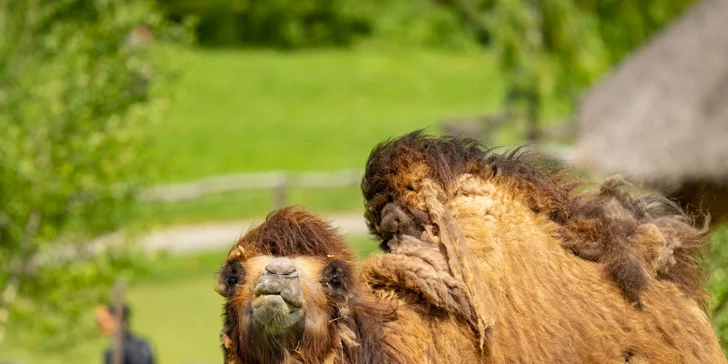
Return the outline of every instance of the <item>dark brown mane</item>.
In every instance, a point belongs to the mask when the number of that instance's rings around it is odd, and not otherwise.
[[[620,189],[625,183],[618,179],[609,179],[596,190],[577,192],[575,188],[586,185],[575,175],[555,166],[546,165],[547,158],[541,154],[519,148],[499,155],[475,140],[453,137],[438,138],[425,135],[423,131],[416,131],[396,139],[384,142],[375,147],[369,158],[361,187],[366,203],[365,215],[370,232],[376,235],[382,234],[382,209],[393,201],[412,208],[415,204],[409,199],[421,180],[426,178],[438,182],[446,193],[450,194],[461,174],[469,174],[507,185],[520,196],[535,213],[544,214],[552,221],[559,225],[564,247],[583,259],[602,263],[607,276],[615,282],[630,301],[639,303],[639,294],[647,287],[646,270],[653,270],[658,279],[672,281],[684,292],[704,304],[706,297],[701,284],[703,275],[696,262],[708,238],[705,230],[696,228],[691,221],[675,204],[660,196],[633,197]],[[664,245],[671,257],[666,258],[660,244]]]
[[[276,256],[298,256],[305,255],[326,257],[328,255],[335,255],[338,259],[351,260],[353,256],[350,251],[336,231],[329,225],[301,207],[295,206],[289,206],[270,213],[266,218],[265,222],[253,229],[241,238],[240,244],[258,251],[250,253],[266,254]]]

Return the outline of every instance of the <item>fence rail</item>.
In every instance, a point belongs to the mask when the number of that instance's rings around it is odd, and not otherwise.
[[[249,190],[272,190],[276,208],[284,206],[286,202],[287,190],[293,188],[325,189],[332,188],[355,187],[360,185],[364,170],[357,169],[346,169],[338,171],[308,171],[304,172],[286,171],[274,171],[254,173],[245,173],[215,176],[189,182],[182,183],[152,186],[142,190],[139,196],[141,200],[149,202],[177,202],[195,200],[209,195],[226,192]],[[573,156],[573,147],[553,145],[541,145],[536,148],[563,162],[570,160]]]
[[[249,173],[215,176],[185,183],[162,185],[149,187],[141,191],[140,199],[149,202],[174,202],[194,200],[213,194],[233,191],[266,189],[273,190],[277,207],[284,206],[287,188],[299,188],[322,189],[360,186],[363,170],[348,169],[337,171],[310,171],[304,172],[276,171],[257,173]]]

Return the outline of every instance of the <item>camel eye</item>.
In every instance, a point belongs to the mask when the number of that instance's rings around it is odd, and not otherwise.
[[[233,261],[225,266],[219,273],[220,284],[224,286],[224,290],[229,294],[234,287],[240,283],[244,276],[244,271],[242,265],[239,261]]]
[[[334,296],[343,296],[349,288],[347,282],[349,282],[351,273],[347,263],[340,261],[333,261],[324,269],[322,282],[328,289],[330,294]]]
[[[228,275],[225,279],[225,282],[228,288],[234,287],[234,286],[238,284],[239,281],[238,278],[232,275]]]
[[[338,276],[334,276],[330,278],[328,282],[329,284],[335,287],[340,287],[341,285],[341,278]]]

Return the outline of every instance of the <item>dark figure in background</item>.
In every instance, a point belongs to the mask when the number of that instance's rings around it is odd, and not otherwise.
[[[130,308],[125,304],[122,309],[121,325],[121,329],[123,333],[123,351],[122,364],[154,364],[155,362],[153,353],[149,344],[143,339],[132,334],[129,329]],[[96,312],[96,316],[99,329],[104,336],[114,339],[117,331],[117,318],[111,305],[107,305],[98,308]],[[114,344],[112,343],[111,347],[107,349],[104,355],[104,364],[114,364]]]

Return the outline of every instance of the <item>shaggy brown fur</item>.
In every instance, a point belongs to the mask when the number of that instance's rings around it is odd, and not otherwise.
[[[696,259],[708,239],[704,229],[695,228],[675,205],[660,197],[633,198],[621,190],[622,180],[609,179],[596,190],[577,192],[579,181],[570,174],[541,166],[539,155],[516,151],[502,155],[493,154],[473,141],[454,138],[432,138],[416,132],[375,147],[369,159],[362,185],[366,206],[365,216],[370,230],[381,239],[381,247],[390,254],[380,254],[364,264],[364,279],[380,298],[409,305],[417,319],[430,324],[421,335],[428,338],[447,331],[439,324],[444,320],[464,323],[472,331],[456,336],[442,349],[450,356],[462,351],[469,359],[456,362],[531,363],[726,363],[704,309],[706,300]],[[451,359],[438,355],[429,357],[433,363]]]
[[[365,277],[356,272],[349,261],[352,255],[340,238],[326,223],[306,211],[296,208],[285,208],[271,214],[264,223],[241,238],[231,251],[220,272],[218,291],[226,300],[221,338],[226,364],[253,363],[403,363],[413,364],[453,362],[470,363],[479,362],[481,355],[469,324],[475,324],[475,309],[464,284],[431,270],[421,271],[408,271],[411,262],[402,261],[400,282],[386,278],[378,279],[372,270]],[[305,322],[300,329],[273,336],[265,334],[253,321],[251,313],[254,299],[252,287],[261,275],[261,268],[273,258],[283,256],[295,260],[306,276],[315,276],[319,279],[303,280],[306,305]],[[468,307],[470,313],[467,318],[455,317],[447,309]],[[428,291],[415,283],[428,278],[436,279],[431,286],[435,291]],[[428,299],[448,301],[441,309],[428,304],[421,304]],[[418,294],[398,296],[411,288],[420,292],[426,299],[416,298]],[[358,283],[372,277],[371,286]],[[451,285],[452,292],[441,288],[442,284]],[[374,266],[381,261],[376,257],[369,262]]]
[[[393,309],[378,304],[363,294],[350,262],[353,255],[332,228],[324,222],[301,209],[285,208],[270,214],[264,223],[243,236],[232,249],[220,272],[218,292],[226,299],[223,330],[221,336],[226,364],[251,363],[271,364],[282,363],[395,363],[397,350],[384,337],[383,326],[394,318]],[[299,270],[305,304],[305,319],[300,326],[278,335],[267,334],[252,318],[254,288],[266,264],[275,257],[289,257],[295,260]]]
[[[704,303],[706,297],[701,287],[701,273],[695,263],[701,247],[707,240],[707,230],[694,228],[678,207],[666,199],[658,196],[650,196],[634,199],[618,188],[626,183],[616,178],[607,180],[598,190],[581,193],[574,192],[580,181],[573,175],[537,164],[545,159],[532,152],[523,152],[518,149],[502,155],[493,154],[474,140],[451,138],[430,138],[417,131],[399,139],[381,144],[371,153],[362,185],[362,191],[367,202],[365,215],[370,231],[382,238],[382,248],[387,251],[390,234],[380,227],[385,205],[394,201],[422,217],[422,211],[413,210],[416,186],[426,179],[436,182],[448,196],[457,188],[458,179],[466,174],[479,177],[484,180],[498,180],[517,192],[534,214],[543,214],[559,225],[564,245],[578,256],[588,260],[603,263],[607,274],[631,301],[639,303],[639,293],[646,288],[646,274],[641,267],[641,260],[647,260],[648,267],[656,264],[653,270],[660,278],[673,281],[688,294]],[[636,234],[652,226],[667,234],[660,237]],[[666,240],[662,247],[654,246],[655,242],[629,242],[635,237]],[[660,255],[654,249],[668,250],[673,258],[663,262],[652,262]],[[643,251],[644,257],[635,254],[652,246],[653,251]]]

